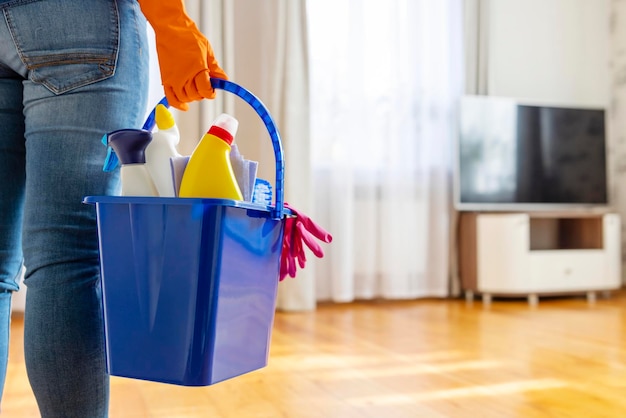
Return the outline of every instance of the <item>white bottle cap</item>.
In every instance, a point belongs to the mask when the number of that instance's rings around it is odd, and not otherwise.
[[[238,121],[233,117],[223,112],[212,124],[207,133],[212,134],[218,137],[224,141],[229,145],[232,145],[236,133],[238,128]]]
[[[213,126],[217,126],[227,131],[235,138],[238,128],[238,120],[232,116],[226,113],[222,113],[217,117],[213,123]]]

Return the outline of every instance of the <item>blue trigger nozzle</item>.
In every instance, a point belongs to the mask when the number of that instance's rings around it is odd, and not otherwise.
[[[119,165],[119,160],[117,156],[113,150],[108,144],[108,134],[104,134],[101,141],[107,148],[107,155],[104,162],[103,171],[108,172],[112,171]]]

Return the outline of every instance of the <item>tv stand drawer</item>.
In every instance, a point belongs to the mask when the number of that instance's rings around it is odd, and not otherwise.
[[[536,292],[554,292],[572,290],[586,290],[590,288],[590,283],[602,284],[606,282],[605,265],[605,257],[602,250],[553,250],[549,251],[531,251],[529,255],[529,279],[528,288]]]

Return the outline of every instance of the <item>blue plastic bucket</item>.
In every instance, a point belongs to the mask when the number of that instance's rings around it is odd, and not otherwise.
[[[276,156],[275,206],[265,206],[229,200],[142,197],[88,196],[83,202],[95,204],[98,222],[107,366],[110,375],[190,386],[210,385],[266,366],[274,317],[283,236],[283,178],[284,166],[279,135],[263,104],[243,88],[225,80],[212,80],[215,87],[235,93],[253,106],[268,128]]]

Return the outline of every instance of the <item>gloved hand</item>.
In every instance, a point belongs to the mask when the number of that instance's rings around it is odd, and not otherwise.
[[[138,0],[143,13],[152,26],[156,36],[156,46],[162,81],[167,99],[170,105],[181,110],[188,110],[188,102],[205,98],[212,99],[216,97],[210,81],[211,77],[227,79],[227,75],[221,68],[215,58],[213,50],[209,42],[186,12],[183,0]]]
[[[317,258],[322,258],[324,254],[321,246],[316,242],[314,238],[329,244],[332,240],[332,235],[318,225],[306,215],[286,203],[283,205],[292,211],[295,216],[288,216],[285,220],[285,226],[281,256],[280,275],[281,282],[286,276],[295,277],[298,265],[302,270],[306,263],[306,255],[304,249],[303,244],[307,246]]]

